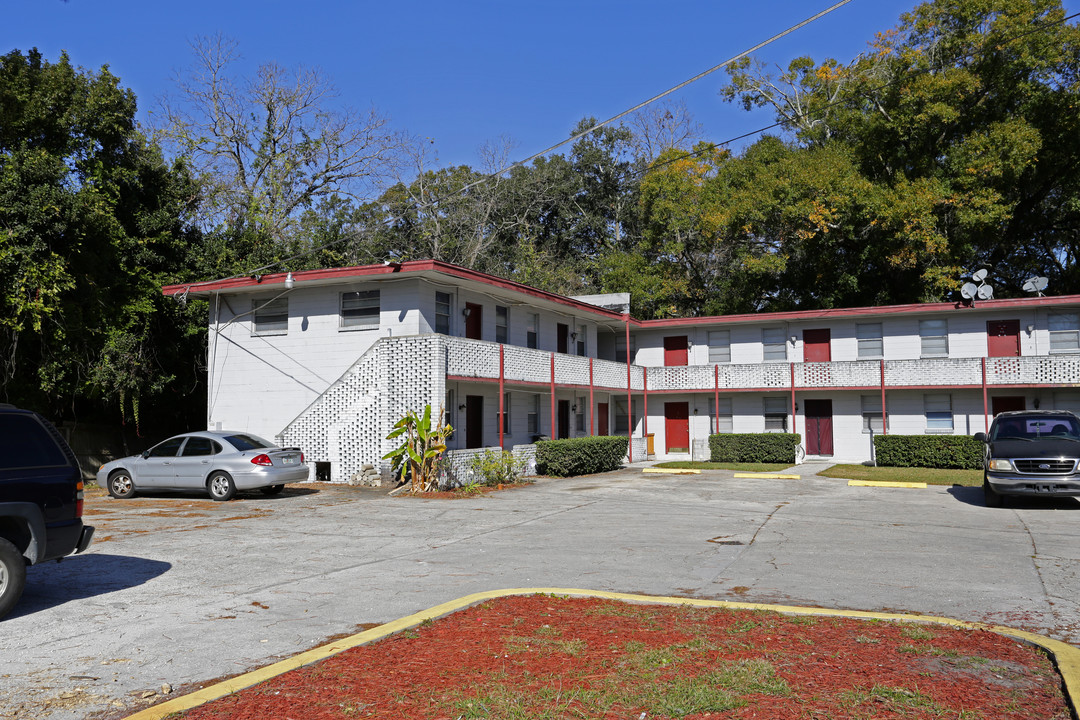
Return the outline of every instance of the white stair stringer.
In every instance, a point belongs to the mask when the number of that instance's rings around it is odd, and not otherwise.
[[[345,482],[366,463],[373,464],[387,481],[391,473],[390,462],[381,460],[394,444],[384,439],[396,421],[409,409],[420,412],[427,403],[436,410],[442,405],[446,386],[446,338],[440,334],[379,339],[347,371],[286,427],[279,436],[283,445],[300,447],[313,468],[315,462],[329,462],[332,482]]]

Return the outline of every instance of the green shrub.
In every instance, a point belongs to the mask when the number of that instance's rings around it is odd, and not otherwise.
[[[563,477],[610,471],[620,468],[627,454],[628,442],[627,437],[604,436],[542,441],[536,443],[536,457],[537,473],[544,475]]]
[[[984,444],[968,435],[876,435],[874,441],[876,461],[879,466],[972,469],[979,469],[983,468]]]
[[[717,434],[709,436],[710,458],[711,462],[785,463],[795,463],[796,449],[801,440],[801,435],[793,433],[747,433],[745,434]]]
[[[475,476],[480,479],[476,482],[481,485],[494,486],[501,484],[513,484],[519,482],[526,469],[526,460],[522,458],[515,458],[512,452],[484,450],[484,452],[474,455],[470,461],[470,467]]]

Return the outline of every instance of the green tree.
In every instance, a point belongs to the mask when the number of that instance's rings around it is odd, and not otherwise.
[[[273,62],[261,64],[253,78],[238,77],[234,67],[239,55],[236,42],[219,35],[194,41],[195,66],[177,76],[175,96],[163,96],[153,114],[156,137],[173,156],[186,160],[198,175],[204,197],[200,210],[200,223],[206,231],[217,231],[221,242],[236,245],[232,253],[248,260],[243,270],[286,257],[292,243],[299,242],[298,233],[304,214],[333,196],[362,201],[376,195],[376,188],[393,173],[406,142],[402,134],[392,130],[387,119],[373,109],[363,113],[337,105],[335,88],[319,69],[302,67],[290,72]]]
[[[161,338],[185,334],[167,326],[184,325],[180,309],[161,298],[160,287],[185,266],[189,242],[196,240],[186,222],[198,196],[183,167],[167,167],[159,152],[135,129],[136,98],[104,67],[96,73],[73,68],[65,54],[55,63],[46,62],[36,49],[24,54],[15,50],[0,58],[0,301],[0,389],[5,399],[67,417],[79,401],[93,400],[101,405],[138,408],[138,399],[162,393],[177,374],[192,366],[173,356]]]
[[[798,58],[777,78],[746,61],[734,69],[724,95],[747,106],[770,106],[791,134],[793,153],[815,174],[829,175],[828,163],[842,154],[862,180],[848,182],[849,193],[866,193],[866,182],[873,188],[872,203],[849,201],[838,204],[864,212],[837,217],[847,240],[834,246],[839,250],[873,242],[880,248],[858,253],[882,261],[876,266],[868,265],[862,279],[841,302],[873,295],[865,284],[900,280],[881,294],[880,301],[897,302],[948,298],[964,270],[990,264],[999,294],[1019,294],[1023,278],[1037,273],[1049,276],[1055,292],[1080,292],[1080,270],[1076,262],[1080,244],[1080,113],[1080,29],[1066,23],[1059,0],[938,0],[924,3],[902,17],[898,28],[879,35],[866,53],[849,64]],[[822,266],[849,261],[849,256],[835,253],[815,255]]]

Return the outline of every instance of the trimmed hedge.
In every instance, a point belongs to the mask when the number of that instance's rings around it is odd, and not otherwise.
[[[795,463],[796,449],[801,440],[801,435],[794,433],[747,433],[745,434],[715,434],[709,436],[710,458],[711,462],[788,463]]]
[[[562,477],[589,474],[619,469],[627,454],[628,442],[627,437],[603,436],[539,441],[536,445],[536,462],[537,472],[542,475]]]
[[[874,440],[875,454],[877,465],[897,467],[919,467],[949,469],[983,469],[984,444],[967,435],[875,435]]]

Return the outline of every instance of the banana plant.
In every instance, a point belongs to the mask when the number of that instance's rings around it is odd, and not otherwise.
[[[395,424],[385,439],[400,440],[400,445],[382,457],[393,460],[395,472],[399,474],[402,483],[411,478],[411,493],[426,492],[438,489],[438,463],[446,447],[446,440],[453,431],[451,426],[443,423],[443,411],[440,407],[436,423],[432,423],[432,410],[430,404],[425,406],[422,416],[411,409]]]

